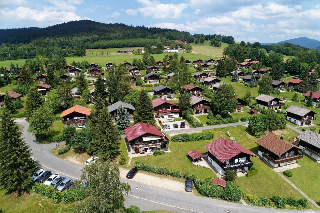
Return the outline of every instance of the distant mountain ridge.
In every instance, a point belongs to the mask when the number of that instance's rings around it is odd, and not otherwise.
[[[320,41],[313,39],[312,39],[305,37],[298,37],[300,38],[295,38],[279,42],[278,43],[278,44],[285,43],[289,43],[303,47],[311,49],[320,49]],[[270,45],[273,43],[266,43],[263,45]]]

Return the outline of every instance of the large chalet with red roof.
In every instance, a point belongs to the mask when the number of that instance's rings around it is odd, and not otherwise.
[[[59,117],[63,119],[63,125],[66,126],[72,125],[73,126],[77,128],[81,128],[86,126],[87,120],[87,116],[90,116],[91,112],[91,109],[78,105],[76,105],[62,112],[61,116]]]
[[[161,132],[156,126],[149,124],[141,122],[140,122],[124,130],[126,137],[126,142],[128,151],[132,153],[138,153],[145,152],[149,150],[165,149],[166,151],[169,141],[167,137],[163,134]]]
[[[208,161],[215,169],[219,174],[224,175],[226,170],[234,170],[237,172],[247,172],[254,163],[250,160],[250,156],[254,156],[256,155],[241,146],[234,140],[233,141],[222,138],[219,138],[211,143],[205,146],[205,148],[208,152]]]
[[[319,101],[320,101],[320,93],[316,92],[313,92],[312,94],[313,102],[313,106],[317,106]],[[305,100],[306,104],[307,102],[307,101],[310,96],[310,91],[308,91],[308,92],[304,94]]]
[[[175,118],[179,117],[180,110],[178,106],[175,104],[165,99],[159,98],[152,100],[152,104],[156,115],[163,118],[169,118],[167,117]]]
[[[292,88],[298,87],[303,80],[299,79],[293,79],[295,78],[291,79],[288,81],[288,85],[291,89]]]

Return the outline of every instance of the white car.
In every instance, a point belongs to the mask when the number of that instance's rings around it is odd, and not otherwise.
[[[51,185],[52,181],[53,181],[61,176],[57,173],[52,175],[43,183],[46,185]]]
[[[100,158],[98,157],[93,157],[89,158],[87,161],[86,159],[85,165],[89,165],[93,163]]]

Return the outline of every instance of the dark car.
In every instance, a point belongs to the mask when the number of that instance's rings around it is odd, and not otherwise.
[[[185,128],[185,122],[181,122],[180,124],[180,128]]]
[[[186,180],[185,183],[185,191],[188,192],[192,192],[193,184],[192,185],[192,180]]]
[[[45,172],[41,174],[41,176],[35,181],[41,183],[42,183],[46,180],[52,175],[51,171],[45,171]]]
[[[36,181],[41,175],[42,173],[43,175],[44,171],[43,169],[40,169],[36,171],[33,175],[31,179],[34,181]]]
[[[131,179],[137,174],[138,170],[137,168],[134,168],[130,170],[126,176],[128,179]]]
[[[178,124],[173,124],[174,129],[175,128],[178,128]]]
[[[73,183],[73,180],[70,178],[64,178],[59,184],[56,188],[57,190],[61,192],[65,190],[70,188]]]
[[[64,178],[65,177],[61,177],[57,178],[53,181],[51,182],[51,186],[54,188],[56,188],[59,184]]]

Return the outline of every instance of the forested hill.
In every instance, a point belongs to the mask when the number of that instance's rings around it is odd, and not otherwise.
[[[33,27],[31,28],[9,29],[0,29],[0,43],[28,43],[39,38],[76,37],[80,36],[89,37],[103,37],[103,40],[120,40],[124,39],[145,38],[153,39],[156,38],[163,37],[167,39],[177,40],[180,39],[188,40],[192,39],[190,33],[186,32],[182,32],[175,30],[170,29],[152,28],[141,26],[133,27],[135,26],[128,26],[124,24],[106,24],[93,21],[89,20],[81,20],[79,21],[75,21],[59,24],[52,26],[44,28],[37,28]]]

